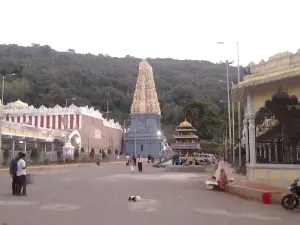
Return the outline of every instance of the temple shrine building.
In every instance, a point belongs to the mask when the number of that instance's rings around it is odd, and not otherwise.
[[[300,177],[300,105],[299,101],[300,95],[300,50],[294,54],[289,52],[277,54],[269,58],[266,62],[263,59],[259,64],[249,63],[247,74],[241,82],[233,87],[233,97],[236,102],[240,102],[244,104],[243,136],[242,143],[245,149],[247,174],[248,179],[265,183],[285,186],[297,177]]]
[[[198,137],[196,134],[196,130],[192,125],[192,124],[185,120],[178,125],[174,132],[173,138],[175,139],[175,143],[171,143],[171,147],[174,152],[178,152],[180,156],[184,156],[191,157],[195,155],[196,154],[200,153],[201,147],[200,149],[200,145],[198,141]]]
[[[161,130],[161,112],[158,100],[153,74],[153,70],[150,64],[146,60],[142,60],[139,65],[139,71],[137,79],[136,86],[131,107],[130,121],[130,125],[127,131],[124,136],[125,150],[128,154],[133,155],[140,155],[145,157],[149,155],[156,157],[160,156],[164,143],[164,138],[163,134]]]

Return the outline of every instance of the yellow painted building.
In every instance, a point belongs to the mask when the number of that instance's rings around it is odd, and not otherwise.
[[[240,83],[233,88],[233,97],[235,101],[241,101],[244,105],[244,121],[243,136],[246,152],[247,175],[250,180],[285,185],[297,177],[300,177],[300,133],[298,127],[300,128],[300,105],[298,101],[300,98],[300,51],[294,54],[289,52],[285,52],[271,56],[267,62],[262,60],[259,64],[250,63],[248,68],[249,72]]]

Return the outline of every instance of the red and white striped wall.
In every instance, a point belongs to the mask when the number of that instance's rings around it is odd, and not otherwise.
[[[8,115],[6,118],[7,121],[19,123],[23,123],[34,126],[39,128],[58,129],[80,129],[81,127],[81,122],[82,118],[81,114],[68,114],[64,115]]]

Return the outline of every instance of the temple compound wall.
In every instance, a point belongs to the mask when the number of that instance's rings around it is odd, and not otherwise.
[[[36,108],[18,100],[18,101],[10,103],[5,106],[4,105],[3,116],[7,122],[24,124],[38,128],[48,129],[54,131],[64,130],[70,133],[75,130],[78,130],[81,137],[80,147],[83,147],[86,152],[88,152],[93,148],[96,150],[102,149],[106,150],[111,149],[113,153],[116,150],[121,151],[122,135],[122,129],[119,123],[111,119],[109,120],[105,119],[100,112],[92,107],[90,109],[88,106],[82,107],[78,107],[73,104],[66,108],[61,107],[58,105],[52,108],[47,108],[43,106]]]
[[[262,60],[259,64],[250,63],[247,69],[249,74],[245,76],[243,81],[233,87],[233,96],[234,100],[244,103],[243,141],[246,153],[246,157],[247,175],[248,179],[260,182],[284,186],[288,185],[293,179],[300,176],[300,134],[297,127],[300,127],[300,114],[297,113],[300,109],[298,100],[300,99],[300,51],[294,54],[287,52],[274,55],[266,62]],[[284,127],[290,127],[286,130]],[[283,105],[282,110],[279,109]]]

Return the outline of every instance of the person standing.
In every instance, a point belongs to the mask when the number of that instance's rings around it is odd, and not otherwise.
[[[19,155],[16,156],[16,157],[11,160],[10,165],[10,174],[12,178],[12,195],[16,195],[18,190],[17,172],[17,164],[19,159]]]
[[[143,164],[143,160],[140,156],[139,154],[138,156],[137,162],[138,164],[138,168],[139,172],[142,172]]]
[[[134,164],[134,166],[136,166],[136,162],[137,160],[135,155],[133,155],[132,158],[132,160]]]
[[[26,155],[26,154],[22,153],[19,153],[19,159],[17,163],[17,173],[18,189],[18,193],[16,194],[25,196],[27,195],[26,188],[27,183],[26,178],[26,163],[24,159]]]

